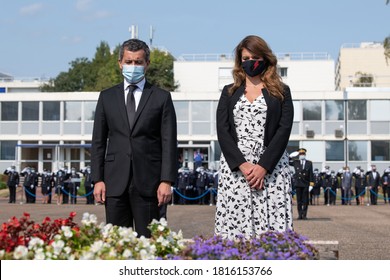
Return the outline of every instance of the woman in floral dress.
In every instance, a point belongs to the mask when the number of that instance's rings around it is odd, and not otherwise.
[[[233,239],[240,235],[250,238],[255,237],[266,231],[284,231],[292,229],[291,184],[291,175],[289,165],[289,158],[286,150],[293,122],[293,107],[290,90],[281,80],[277,72],[277,59],[263,39],[254,35],[245,37],[238,45],[235,51],[235,63],[233,71],[234,84],[224,86],[217,109],[217,126],[218,138],[222,151],[220,163],[220,173],[218,187],[218,195],[215,222],[215,234],[229,239]]]

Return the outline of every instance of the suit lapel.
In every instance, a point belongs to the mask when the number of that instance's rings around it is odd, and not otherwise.
[[[147,81],[142,92],[141,98],[137,108],[134,123],[133,128],[133,130],[136,125],[139,118],[144,108],[152,93],[151,84],[150,85]]]
[[[124,84],[123,82],[117,85],[115,93],[117,102],[118,102],[118,106],[117,107],[120,112],[120,114],[124,123],[126,123],[130,132],[130,126],[128,120],[126,109],[124,93]]]

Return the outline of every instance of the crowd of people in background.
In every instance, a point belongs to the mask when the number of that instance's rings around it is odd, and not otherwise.
[[[376,205],[381,198],[385,204],[390,203],[390,167],[385,169],[381,174],[373,164],[368,172],[357,166],[352,170],[347,166],[337,171],[331,169],[327,165],[321,172],[318,168],[314,168],[314,185],[309,188],[310,197],[309,201],[310,205],[335,205],[339,203],[343,205],[367,205],[365,204]],[[7,184],[9,191],[9,203],[16,203],[16,187],[23,186],[24,203],[36,203],[38,196],[44,204],[51,204],[53,194],[57,204],[77,204],[77,197],[85,197],[86,204],[95,204],[93,193],[93,186],[91,176],[91,170],[90,166],[78,171],[74,168],[66,170],[62,168],[54,172],[45,169],[42,173],[36,172],[35,167],[25,167],[20,173],[16,171],[15,166],[11,166],[3,172],[7,177]],[[215,204],[218,187],[218,171],[206,168],[202,166],[195,168],[182,167],[178,171],[177,181],[173,186],[174,199],[173,203],[182,205],[189,204],[197,204],[204,205]],[[83,181],[84,189],[80,192],[81,181]],[[293,184],[293,196],[297,192]]]
[[[378,199],[383,199],[385,204],[389,203],[390,191],[389,180],[390,182],[390,167],[385,169],[381,175],[375,165],[371,165],[371,170],[367,171],[358,166],[352,170],[347,166],[337,171],[331,170],[328,165],[321,171],[317,168],[314,169],[314,186],[310,187],[310,205],[320,205],[320,196],[323,195],[323,205],[335,205],[338,197],[341,205],[350,205],[354,204],[359,205],[364,205],[368,204],[373,205],[378,205]]]
[[[11,166],[4,171],[4,174],[8,176],[7,183],[10,195],[8,203],[16,203],[16,190],[19,186],[23,187],[24,203],[36,203],[38,197],[42,199],[42,203],[51,205],[53,193],[55,195],[57,204],[77,204],[77,198],[82,195],[86,197],[86,204],[94,204],[93,189],[91,174],[91,170],[89,166],[84,169],[77,171],[73,167],[67,170],[62,168],[54,172],[44,169],[42,173],[36,172],[34,167],[26,166],[20,173],[16,171],[15,166]],[[83,194],[79,193],[82,179],[84,183],[84,190]],[[36,191],[40,188],[40,193]]]

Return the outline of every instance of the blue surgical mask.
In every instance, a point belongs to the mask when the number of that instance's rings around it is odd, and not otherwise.
[[[123,65],[122,68],[122,74],[128,83],[133,84],[140,82],[144,77],[144,66],[134,65]]]

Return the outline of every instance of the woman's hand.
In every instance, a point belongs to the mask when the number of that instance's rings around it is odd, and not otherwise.
[[[248,182],[249,186],[253,189],[259,190],[264,189],[264,178],[268,171],[261,166],[257,164],[253,164],[248,162],[244,162],[246,163],[241,164],[239,168]]]

